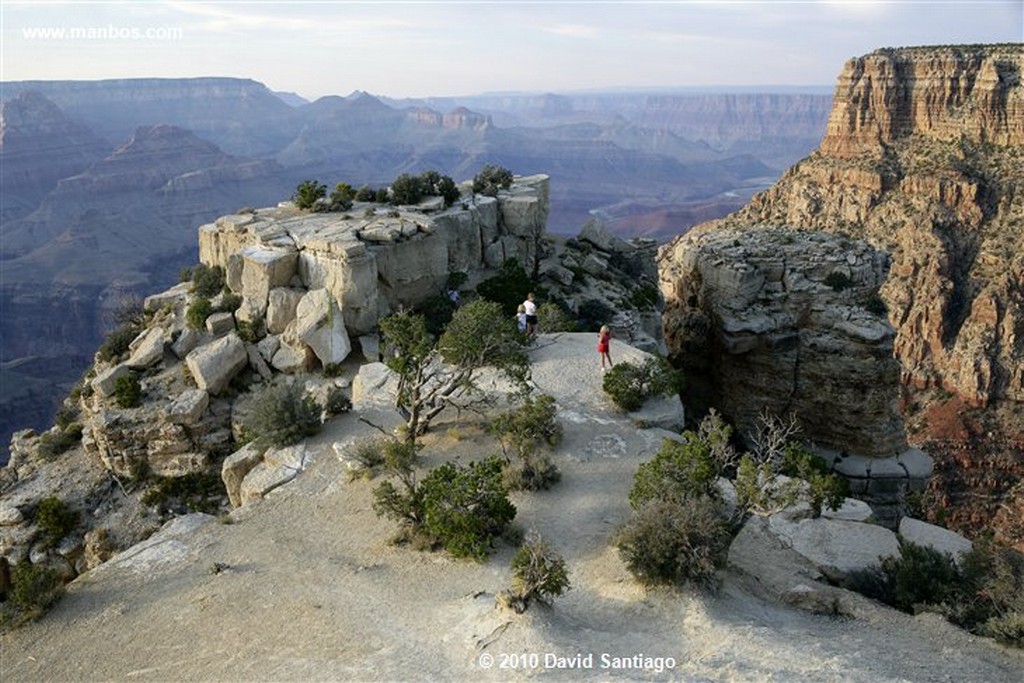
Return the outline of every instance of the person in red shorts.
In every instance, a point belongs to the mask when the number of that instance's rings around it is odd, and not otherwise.
[[[601,358],[602,368],[602,372],[606,370],[606,360],[608,369],[614,365],[610,355],[610,345],[611,333],[608,325],[604,325],[600,328],[598,344],[597,348]]]

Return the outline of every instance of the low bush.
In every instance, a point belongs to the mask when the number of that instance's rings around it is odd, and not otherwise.
[[[26,559],[16,565],[11,575],[11,585],[7,600],[0,607],[0,626],[5,631],[42,616],[63,594],[63,585],[59,573],[53,568],[33,564]]]
[[[144,504],[179,514],[198,512],[213,514],[218,512],[225,498],[225,486],[219,474],[212,472],[196,472],[174,477],[157,476],[152,479],[148,488],[141,499]]]
[[[649,283],[644,283],[631,292],[630,297],[630,302],[640,311],[654,310],[660,301],[660,292],[657,287]]]
[[[539,330],[544,333],[575,332],[578,330],[578,325],[572,316],[558,304],[551,302],[545,302],[538,307],[537,312]]]
[[[635,578],[645,585],[680,585],[688,583],[705,588],[717,587],[716,571],[725,565],[731,536],[729,528],[722,514],[721,504],[709,496],[702,495],[680,500],[654,499],[641,506],[615,537],[615,543],[624,562]]]
[[[601,326],[612,320],[616,312],[610,306],[600,299],[587,299],[580,303],[577,309],[577,317],[579,324],[583,331],[597,332]]]
[[[348,450],[348,454],[356,463],[349,469],[349,481],[362,477],[372,480],[384,466],[386,461],[386,449],[389,444],[396,443],[396,440],[386,437],[380,437],[360,440],[351,446]]]
[[[652,459],[638,467],[629,496],[630,505],[636,511],[653,500],[684,500],[690,498],[704,496],[719,498],[720,494],[716,486],[717,479],[722,475],[725,461],[716,459],[711,446],[694,432],[688,431],[682,433],[683,442],[664,438],[661,447]]]
[[[35,521],[43,534],[44,543],[49,547],[55,546],[76,528],[80,519],[80,513],[70,508],[66,503],[56,496],[50,496],[39,501],[35,511]]]
[[[115,378],[114,391],[115,401],[119,408],[127,409],[139,406],[141,402],[142,391],[138,376],[133,372]]]
[[[498,595],[499,604],[522,614],[534,600],[548,605],[552,599],[565,593],[571,586],[565,561],[554,549],[537,534],[532,533],[514,555],[510,565],[512,574],[511,587]]]
[[[824,283],[835,291],[841,291],[849,288],[853,286],[853,282],[848,275],[839,271],[833,271],[824,279]]]
[[[901,556],[884,558],[879,566],[851,574],[844,583],[846,587],[907,612],[916,613],[927,611],[940,613],[953,623],[973,633],[993,638],[1006,645],[1024,648],[1024,555],[1010,548],[1000,547],[983,538],[975,543],[974,549],[962,556],[959,563],[947,554],[908,542],[901,543]]]
[[[72,423],[54,433],[48,432],[41,435],[38,442],[38,454],[44,461],[52,461],[72,448],[81,441],[83,430],[82,424]]]
[[[115,361],[128,351],[130,343],[136,338],[141,331],[141,328],[133,324],[122,324],[107,334],[106,338],[97,351],[97,356],[100,361]]]
[[[191,270],[191,278],[192,284],[191,291],[198,296],[212,298],[222,291],[225,285],[225,270],[220,266],[216,266],[210,267],[200,263]]]
[[[292,200],[296,207],[304,210],[313,208],[317,201],[325,196],[327,188],[325,185],[315,180],[305,180],[298,184],[293,194]]]
[[[190,328],[199,330],[203,328],[206,320],[214,311],[213,306],[209,298],[199,295],[188,306],[186,312],[186,319],[187,323]]]
[[[500,305],[504,314],[510,317],[515,315],[518,307],[526,298],[529,292],[534,291],[533,284],[527,273],[515,258],[510,258],[505,261],[496,275],[482,282],[477,286],[476,291],[480,296]]]
[[[324,410],[328,415],[333,416],[349,412],[352,407],[352,403],[346,392],[340,387],[334,387],[327,394]]]
[[[322,426],[320,419],[321,408],[311,397],[305,396],[301,385],[293,383],[280,383],[268,387],[251,398],[251,411],[243,421],[243,432],[246,438],[266,446],[281,447],[297,443],[306,437],[317,433]]]
[[[455,557],[467,557],[482,561],[488,555],[496,537],[500,536],[515,517],[516,508],[509,500],[501,481],[502,463],[495,457],[463,466],[447,462],[431,470],[421,483],[424,516],[423,532]]]
[[[540,490],[549,488],[561,479],[561,473],[553,462],[547,449],[557,445],[562,435],[562,429],[555,418],[556,408],[553,396],[541,395],[535,399],[528,395],[521,406],[497,416],[491,423],[491,431],[497,435],[503,454],[502,483],[509,490]]]
[[[507,169],[499,166],[491,165],[487,165],[474,177],[472,188],[474,193],[489,196],[496,196],[499,190],[509,188],[514,178],[512,173]]]
[[[433,469],[418,484],[411,472],[416,450],[406,442],[395,442],[392,455],[398,462],[385,464],[385,469],[399,476],[403,488],[397,488],[388,480],[374,490],[374,509],[377,514],[399,522],[403,529],[399,538],[425,548],[442,547],[455,557],[470,557],[481,561],[487,556],[495,538],[501,535],[515,516],[516,511],[501,483],[501,461],[493,458],[463,466],[447,463]]]
[[[735,481],[738,506],[747,512],[762,516],[769,516],[799,503],[809,503],[813,517],[819,517],[824,506],[834,510],[841,506],[848,492],[848,486],[845,480],[829,471],[823,460],[802,446],[799,441],[800,427],[792,414],[787,421],[764,410],[760,416],[752,441],[754,445],[753,451],[740,459]]]
[[[655,396],[667,396],[678,393],[682,387],[682,375],[670,365],[668,361],[661,357],[648,357],[640,366],[627,362],[621,362],[613,366],[604,376],[602,387],[616,405],[624,410],[631,411],[639,409],[648,398]]]

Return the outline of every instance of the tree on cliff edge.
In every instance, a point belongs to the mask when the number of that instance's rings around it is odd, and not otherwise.
[[[479,298],[457,309],[446,330],[436,342],[430,337],[423,316],[401,311],[381,320],[380,327],[387,351],[386,363],[399,377],[396,406],[406,420],[406,440],[411,443],[428,429],[430,422],[448,405],[463,408],[482,402],[483,398],[476,390],[474,381],[477,371],[486,366],[495,367],[520,390],[526,392],[529,369],[522,335],[518,334],[513,321],[504,315],[499,305]]]

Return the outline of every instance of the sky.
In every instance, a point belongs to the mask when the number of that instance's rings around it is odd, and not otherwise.
[[[754,1],[464,1],[152,2],[24,2],[0,0],[0,81],[162,77],[230,76],[256,79],[274,90],[295,92],[308,99],[362,90],[388,97],[464,95],[503,91],[566,92],[611,88],[663,88],[721,86],[832,86],[845,61],[883,47],[973,43],[1024,42],[1024,0]]]

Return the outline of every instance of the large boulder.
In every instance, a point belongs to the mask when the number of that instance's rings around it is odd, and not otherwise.
[[[198,422],[209,405],[209,393],[203,389],[195,389],[183,392],[172,401],[166,410],[166,418],[170,423],[185,425],[192,425]]]
[[[114,394],[117,379],[131,374],[131,368],[126,364],[119,364],[100,373],[92,380],[91,385],[95,393],[102,397],[108,397]]]
[[[375,362],[362,365],[352,382],[352,402],[354,407],[358,409],[367,406],[393,405],[399,377],[382,362]]]
[[[196,348],[186,356],[186,364],[198,386],[213,395],[221,393],[229,383],[249,362],[244,342],[235,333],[230,333],[220,339]]]
[[[333,297],[326,289],[318,289],[307,292],[297,305],[294,335],[310,348],[324,366],[342,362],[351,351],[351,344],[346,329],[343,316]]]
[[[239,500],[241,505],[263,498],[267,493],[292,480],[309,464],[311,455],[302,444],[269,450],[264,453],[262,461],[256,464],[244,478],[239,489]]]
[[[941,553],[947,554],[957,560],[972,550],[972,541],[955,532],[920,520],[909,517],[902,517],[899,526],[899,536],[904,540],[922,546],[928,547]]]
[[[241,487],[246,476],[263,460],[264,449],[251,442],[225,458],[221,470],[221,476],[232,507],[238,508],[242,505]]]
[[[298,305],[306,291],[302,289],[281,287],[270,290],[268,297],[268,305],[266,315],[266,321],[267,331],[271,334],[281,334],[295,318]]]
[[[822,572],[833,577],[840,577],[878,565],[884,557],[898,557],[900,553],[899,540],[894,532],[881,526],[845,520],[823,518],[809,519],[797,519],[783,513],[771,517],[768,525],[771,531],[789,547],[808,559]]]
[[[298,253],[293,249],[283,249],[260,246],[250,246],[242,249],[241,290],[243,297],[253,305],[259,315],[266,311],[269,292],[274,288],[287,286],[297,271]]]
[[[126,364],[133,369],[142,369],[150,367],[163,359],[165,344],[165,331],[160,327],[152,327],[140,334],[130,345],[131,354]]]

